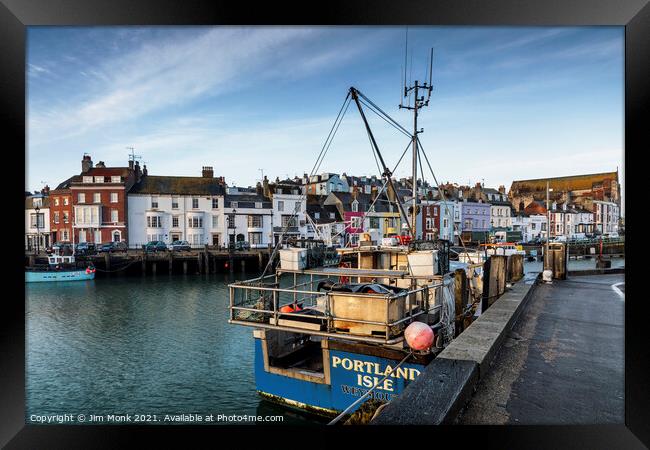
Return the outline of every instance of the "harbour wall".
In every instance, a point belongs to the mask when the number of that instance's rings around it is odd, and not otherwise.
[[[517,320],[540,280],[539,275],[532,284],[526,284],[522,279],[510,287],[476,320],[433,360],[424,370],[397,398],[392,401],[371,421],[371,425],[433,425],[453,423],[464,406],[470,399],[480,379],[488,370],[491,363],[507,334]]]
[[[144,252],[140,250],[130,250],[125,253],[105,253],[87,256],[79,255],[75,256],[78,265],[85,267],[91,263],[96,269],[96,276],[145,275],[168,274],[193,274],[222,273],[238,271],[263,270],[269,260],[271,253],[269,249],[259,249],[247,251],[223,251],[204,249],[180,252]],[[25,255],[25,266],[47,266],[47,255],[41,255]]]

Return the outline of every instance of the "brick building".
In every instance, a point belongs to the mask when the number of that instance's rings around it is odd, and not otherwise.
[[[129,167],[106,167],[102,161],[93,167],[93,161],[89,155],[83,155],[81,174],[70,178],[70,191],[72,202],[74,242],[92,242],[97,243],[115,241],[124,241],[128,243],[127,198],[127,192],[146,170],[146,165],[141,173],[138,162],[129,161]]]
[[[72,242],[72,237],[73,209],[72,202],[72,194],[70,186],[73,176],[58,185],[55,189],[50,191],[49,195],[50,197],[50,224],[51,242]]]

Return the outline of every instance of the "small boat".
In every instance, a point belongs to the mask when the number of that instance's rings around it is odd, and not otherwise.
[[[91,265],[84,268],[80,268],[76,266],[74,255],[66,255],[54,254],[48,256],[48,266],[42,266],[27,267],[25,273],[25,282],[43,282],[66,281],[80,281],[91,280],[95,278],[96,269]]]

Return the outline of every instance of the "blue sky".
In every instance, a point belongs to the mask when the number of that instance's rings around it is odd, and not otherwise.
[[[356,87],[409,129],[412,116],[398,108],[404,59],[405,27],[29,27],[27,45],[27,190],[41,189],[43,180],[52,187],[79,171],[83,152],[110,165],[126,165],[129,145],[144,159],[151,175],[200,175],[202,165],[210,165],[231,184],[252,185],[264,174],[282,178],[310,171],[350,85]],[[474,183],[482,180],[492,188],[518,179],[615,170],[622,176],[624,113],[624,28],[616,27],[455,27],[409,27],[409,72],[412,80],[425,78],[429,48],[434,47],[433,92],[430,105],[419,117],[425,132],[419,136],[440,182]],[[366,175],[378,173],[358,112],[350,106],[321,170]],[[387,163],[393,167],[409,140],[370,114],[370,120]],[[406,176],[411,168],[405,161],[395,175]]]

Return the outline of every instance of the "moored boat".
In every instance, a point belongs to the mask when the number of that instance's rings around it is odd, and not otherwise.
[[[68,281],[82,281],[91,280],[95,278],[96,269],[90,265],[84,268],[80,268],[76,266],[74,255],[66,255],[54,254],[48,256],[48,265],[39,267],[27,267],[25,271],[25,282],[45,282]]]
[[[391,171],[386,165],[365,115],[362,104],[410,136],[413,149],[413,180],[417,179],[417,162],[420,149],[417,122],[417,110],[429,102],[418,95],[418,89],[431,91],[430,82],[419,86],[416,80],[415,88],[416,106],[406,108],[415,110],[414,133],[409,133],[355,88],[350,88],[341,111],[347,111],[347,101],[354,101],[362,118],[383,177],[390,201],[396,205],[408,234],[399,238],[387,234],[381,241],[367,233],[368,239],[357,246],[337,250],[340,258],[338,267],[333,266],[334,258],[310,258],[306,247],[280,249],[282,238],[276,246],[269,263],[260,277],[230,284],[230,323],[254,328],[256,390],[263,398],[319,414],[342,416],[356,410],[367,397],[385,404],[397,395],[457,336],[456,323],[470,323],[482,296],[481,264],[454,263],[454,271],[450,270],[449,241],[419,241],[416,236],[418,207],[417,183],[413,182],[410,212],[396,194]],[[280,263],[274,273],[266,274],[276,255]],[[340,112],[332,129],[338,129],[339,118]],[[462,280],[462,285],[456,290],[456,280]]]

